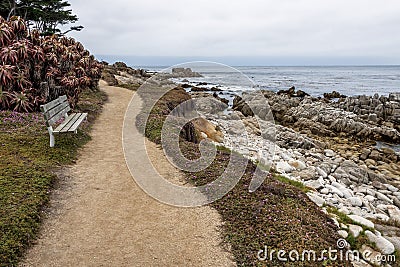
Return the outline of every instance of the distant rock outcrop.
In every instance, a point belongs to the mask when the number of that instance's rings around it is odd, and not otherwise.
[[[182,78],[199,77],[203,77],[200,73],[192,71],[192,69],[190,68],[173,68],[172,71],[172,76],[175,78]]]

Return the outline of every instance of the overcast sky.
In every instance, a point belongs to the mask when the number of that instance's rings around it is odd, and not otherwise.
[[[364,64],[400,64],[400,0],[225,0],[101,0],[69,0],[74,13],[78,15],[80,24],[86,27],[83,31],[71,34],[82,42],[90,51],[102,59],[130,59],[140,65],[152,64],[157,65],[169,65],[185,59],[221,60],[228,64],[245,65],[257,64],[262,65]]]

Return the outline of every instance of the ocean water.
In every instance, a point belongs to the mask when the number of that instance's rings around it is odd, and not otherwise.
[[[192,69],[201,73],[205,77],[188,79],[191,83],[207,82],[210,87],[217,86],[226,91],[231,92],[254,90],[258,88],[276,91],[289,89],[290,87],[295,86],[297,90],[302,90],[311,95],[316,96],[320,96],[327,92],[337,91],[347,96],[360,95],[373,95],[377,93],[380,95],[387,95],[393,92],[400,92],[400,66],[311,66],[303,67],[299,66],[293,67],[238,67],[230,68],[222,66],[193,66]],[[161,71],[166,67],[141,67],[154,71]],[[190,65],[181,67],[192,67]]]

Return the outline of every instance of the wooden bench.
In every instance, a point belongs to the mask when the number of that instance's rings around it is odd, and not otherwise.
[[[77,133],[77,130],[80,125],[87,117],[87,113],[75,113],[68,115],[68,113],[71,109],[66,96],[64,95],[57,99],[50,102],[40,107],[45,119],[48,130],[50,137],[50,147],[54,147],[55,141],[54,134],[58,134],[72,132]],[[53,130],[53,126],[62,119],[64,117],[64,121]]]

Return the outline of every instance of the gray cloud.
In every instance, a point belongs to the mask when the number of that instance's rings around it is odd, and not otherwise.
[[[253,57],[332,58],[367,58],[376,63],[400,63],[400,35],[397,33],[400,25],[400,4],[399,0],[372,1],[358,0],[250,0],[242,1],[220,0],[209,0],[187,1],[179,0],[157,1],[153,0],[143,1],[115,0],[111,1],[97,0],[70,0],[73,10],[80,19],[79,23],[85,26],[85,31],[72,34],[97,55],[116,55],[186,57],[190,56],[205,57]]]

